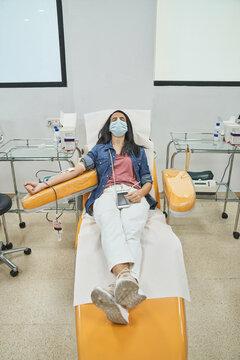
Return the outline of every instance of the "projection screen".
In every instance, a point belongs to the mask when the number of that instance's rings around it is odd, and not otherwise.
[[[155,52],[155,62],[154,85],[157,86],[172,85],[207,86],[240,86],[240,0],[157,0],[157,7],[156,37]]]
[[[64,37],[63,32],[62,5],[61,0],[0,0],[0,87],[42,87],[67,86],[65,62]]]

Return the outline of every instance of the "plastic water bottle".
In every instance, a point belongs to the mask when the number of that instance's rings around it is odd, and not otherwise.
[[[61,136],[59,130],[57,126],[54,126],[54,140],[56,144],[57,150],[58,148],[59,143],[61,143]]]
[[[220,122],[217,122],[215,126],[214,133],[214,139],[213,137],[214,142],[218,142],[219,138],[220,130]]]

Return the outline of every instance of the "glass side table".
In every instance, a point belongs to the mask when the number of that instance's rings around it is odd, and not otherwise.
[[[20,200],[21,196],[25,195],[18,192],[16,179],[16,175],[14,167],[14,162],[23,161],[57,161],[60,165],[60,161],[67,161],[72,167],[74,166],[73,157],[76,151],[78,153],[78,157],[81,157],[81,150],[77,147],[78,143],[76,140],[76,148],[72,151],[66,152],[62,151],[61,146],[57,147],[53,140],[54,139],[41,139],[37,138],[33,139],[12,139],[5,143],[0,146],[0,161],[5,161],[10,162],[11,166],[11,171],[15,194],[13,201],[14,205],[10,211],[18,213],[20,224],[19,223],[20,228],[24,228],[26,224],[22,221],[21,212],[25,212],[21,207]],[[71,211],[74,209],[70,207]],[[52,209],[48,209],[49,212]]]
[[[213,142],[213,133],[182,132],[171,132],[170,135],[172,140],[168,143],[167,147],[166,158],[166,169],[169,168],[169,160],[170,162],[170,168],[174,168],[174,160],[177,154],[182,153],[186,151],[188,146],[192,153],[204,153],[227,154],[231,155],[228,174],[228,179],[226,183],[216,182],[218,192],[213,196],[197,195],[197,199],[206,200],[224,201],[224,206],[222,214],[222,218],[226,219],[228,216],[226,212],[227,201],[233,201],[238,202],[238,206],[236,214],[235,223],[233,233],[234,238],[238,239],[240,235],[237,230],[239,218],[240,208],[240,199],[236,195],[230,188],[230,184],[231,180],[233,164],[235,155],[240,153],[240,145],[232,145],[223,141]],[[175,150],[170,158],[170,148],[173,143]],[[165,198],[164,201],[164,210],[165,212],[166,205]]]

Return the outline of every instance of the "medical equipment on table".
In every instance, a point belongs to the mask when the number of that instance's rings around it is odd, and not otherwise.
[[[199,195],[205,194],[206,195],[212,195],[216,194],[216,184],[215,180],[193,180],[193,183],[196,194]]]
[[[75,113],[65,113],[61,112],[60,115],[60,122],[62,126],[60,130],[61,142],[63,151],[72,151],[75,149],[76,145],[75,141],[76,139],[76,126],[77,114]]]
[[[209,170],[205,171],[199,172],[192,172],[188,171],[188,174],[191,176],[196,194],[199,195],[205,194],[206,195],[212,195],[216,194],[216,183],[214,179],[213,181],[214,174]]]
[[[219,140],[220,130],[220,122],[217,122],[215,126],[214,133],[213,141],[215,142]]]
[[[240,145],[240,129],[236,129],[238,130],[235,130],[236,131],[238,132],[234,132],[234,130],[233,131],[232,133],[231,131],[230,138],[230,143],[233,145]]]
[[[239,145],[240,143],[240,114],[239,117],[233,116],[231,116],[229,120],[225,121],[223,121],[225,138],[225,142],[229,143],[233,145]]]
[[[222,218],[227,220],[228,216],[226,212],[227,202],[239,202],[238,196],[231,190],[230,185],[232,175],[234,167],[233,166],[235,155],[240,155],[240,146],[233,146],[225,141],[223,142],[218,142],[215,146],[212,139],[213,133],[186,132],[170,132],[171,137],[171,141],[167,144],[166,159],[166,168],[174,168],[174,161],[177,154],[185,153],[187,144],[191,150],[192,154],[196,153],[203,154],[208,153],[208,154],[212,153],[220,155],[225,154],[232,154],[229,158],[228,163],[224,171],[223,178],[228,167],[229,167],[228,176],[227,182],[217,182],[217,190],[215,196],[207,197],[200,197],[200,199],[206,201],[211,200],[220,201],[224,201],[224,205],[222,213]],[[239,218],[239,213],[237,210],[236,214],[235,223],[233,230],[233,236],[237,239],[239,235],[239,232],[237,232],[237,226]],[[170,149],[173,143],[175,150],[170,156]],[[240,119],[234,119],[238,123]],[[165,201],[163,210],[165,211]]]
[[[55,144],[57,149],[59,150],[60,146],[59,146],[61,142],[61,136],[59,130],[60,129],[56,126],[54,126],[54,138]]]
[[[49,161],[54,162],[58,162],[60,168],[62,161],[67,162],[70,166],[74,166],[73,157],[76,155],[81,156],[81,151],[78,147],[72,152],[57,151],[52,138],[37,138],[31,139],[27,138],[25,139],[11,139],[0,145],[0,162],[8,162],[10,165],[12,179],[15,195],[13,199],[13,206],[10,211],[17,213],[19,220],[19,224],[20,228],[25,228],[26,225],[22,218],[22,213],[25,211],[21,205],[21,201],[23,197],[23,194],[19,192],[17,184],[18,182],[18,172],[15,172],[15,162]],[[61,211],[74,212],[79,216],[80,202],[77,196],[75,202],[70,204],[68,201],[62,201]],[[56,209],[52,209],[50,204],[48,211],[52,212]],[[55,196],[52,203],[53,207],[55,203]],[[42,211],[46,212],[43,206]],[[21,164],[21,168],[23,168],[24,164]]]
[[[214,176],[211,170],[207,170],[203,171],[197,172],[188,171],[188,174],[191,176],[192,180],[200,180],[198,179],[205,180],[212,180]]]

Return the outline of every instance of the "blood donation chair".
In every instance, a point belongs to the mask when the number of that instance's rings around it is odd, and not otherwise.
[[[90,295],[84,298],[84,289],[78,287],[79,271],[82,262],[91,262],[88,246],[94,240],[87,237],[82,229],[83,224],[87,228],[86,223],[93,224],[94,220],[83,210],[79,220],[75,245],[77,249],[77,259],[75,285],[75,310],[77,343],[79,360],[161,360],[187,360],[187,343],[184,304],[184,299],[180,296],[165,296],[164,290],[160,296],[153,295],[135,308],[130,310],[129,324],[124,326],[111,323],[106,318],[105,314],[90,301]],[[195,192],[189,175],[184,171],[173,169],[163,170],[163,186],[169,209],[176,213],[188,213],[195,204]],[[83,209],[90,192],[97,186],[97,172],[93,169],[73,179],[54,186],[58,200],[66,196],[78,194],[83,194]],[[113,110],[107,110],[102,112],[92,113],[90,117],[85,116],[85,122],[87,133],[89,148],[96,143],[96,134]],[[46,205],[55,201],[55,195],[52,189],[48,188],[35,195],[27,195],[23,202],[23,207],[28,211],[36,211]],[[152,150],[152,157],[147,154],[149,165],[153,179],[153,188],[151,193],[158,202],[158,209],[149,211],[150,213],[155,212],[160,213],[160,202],[155,163]],[[162,217],[162,224],[158,231],[172,236],[168,239],[164,239],[165,243],[171,245],[175,235]],[[132,121],[135,115],[137,119],[142,116],[150,119],[150,112],[125,110],[130,116],[134,128],[136,124]],[[93,125],[88,120],[99,116],[103,120],[93,132],[95,136],[91,136]],[[83,263],[81,273],[81,281],[88,283],[88,278],[95,277],[91,272],[84,273],[85,266]],[[144,146],[143,140],[139,134],[134,134],[135,142]],[[143,130],[146,136],[150,133],[150,126],[146,132],[141,122],[137,129]],[[159,278],[164,279],[163,274],[155,274],[155,279],[148,279],[149,283]],[[175,293],[187,294],[188,288],[185,292],[180,290]],[[147,250],[147,245],[144,243],[143,254]],[[156,246],[156,252],[161,255],[159,250]],[[181,281],[181,275],[175,282]],[[91,266],[95,266],[93,258]],[[171,266],[167,271],[171,273]],[[174,276],[178,278],[173,269]],[[190,299],[186,294],[185,299]],[[176,263],[179,260],[176,255]]]

